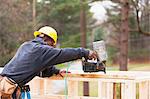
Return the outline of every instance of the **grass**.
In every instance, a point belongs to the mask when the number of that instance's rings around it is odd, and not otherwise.
[[[131,63],[133,64],[128,64],[128,70],[131,71],[150,71],[150,63]],[[106,70],[109,71],[119,71],[119,65],[111,65],[111,67],[109,63],[106,67]],[[56,67],[60,69],[66,68],[68,65],[68,63],[61,63],[63,64],[58,64]]]
[[[149,63],[145,64],[144,63],[142,64],[129,64],[129,70],[142,71],[149,71],[150,69],[150,63],[148,64]]]
[[[150,71],[150,63],[140,63],[142,64],[136,63],[138,64],[135,63],[133,64],[128,64],[128,70],[131,71]],[[108,71],[119,71],[119,66],[117,65],[112,65],[114,66],[110,66],[106,67]]]

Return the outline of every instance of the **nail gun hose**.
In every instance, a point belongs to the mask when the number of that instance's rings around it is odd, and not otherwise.
[[[71,66],[69,62],[68,64],[68,68],[67,66],[66,74],[64,79],[65,83],[65,93],[64,91],[65,95],[65,99],[68,99],[68,92],[67,94],[68,90],[68,87],[67,80],[69,67]]]

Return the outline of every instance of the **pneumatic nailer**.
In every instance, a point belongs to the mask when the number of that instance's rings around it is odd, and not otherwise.
[[[82,62],[83,68],[82,68],[84,72],[91,72],[89,73],[94,72],[104,71],[102,72],[106,73],[106,63],[107,55],[105,46],[105,42],[103,41],[96,41],[98,42],[93,42],[93,50],[94,50],[98,53],[98,57],[96,61],[92,61],[85,59],[82,60]]]

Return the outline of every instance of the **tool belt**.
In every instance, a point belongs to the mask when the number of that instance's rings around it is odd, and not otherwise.
[[[5,77],[0,76],[0,99],[11,99],[11,97],[13,93],[17,86],[17,85],[12,79]]]

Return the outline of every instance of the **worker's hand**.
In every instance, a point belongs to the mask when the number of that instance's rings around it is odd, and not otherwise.
[[[62,70],[59,71],[60,74],[67,73],[72,73],[70,71]]]
[[[63,76],[67,73],[72,73],[70,71],[62,70],[60,70],[59,73],[61,77],[65,77]]]
[[[98,58],[98,55],[96,51],[93,51],[89,50],[89,55],[88,57],[91,61],[91,59],[95,59],[94,60]]]

